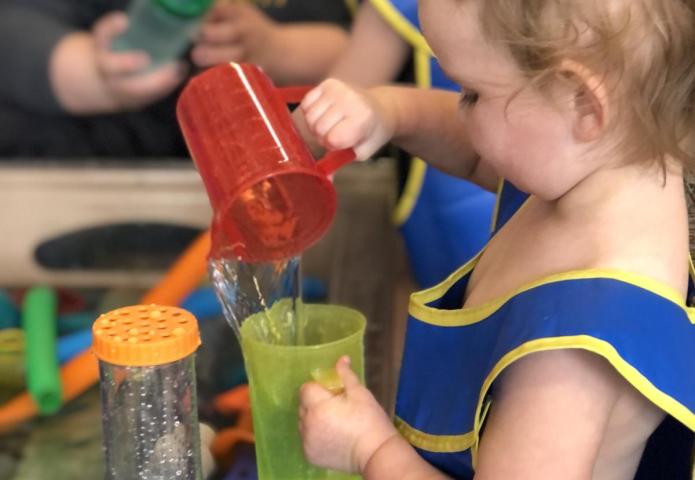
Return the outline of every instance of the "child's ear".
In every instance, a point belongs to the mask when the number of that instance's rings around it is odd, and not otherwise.
[[[572,86],[571,111],[573,118],[573,134],[578,142],[590,142],[598,139],[603,133],[607,124],[608,112],[608,100],[604,83],[601,78],[584,66],[572,60],[564,60],[561,65],[561,74],[570,81]]]

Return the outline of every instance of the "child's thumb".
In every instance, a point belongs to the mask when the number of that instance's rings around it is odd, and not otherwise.
[[[360,379],[351,368],[351,361],[350,356],[344,355],[337,361],[335,369],[338,374],[343,384],[345,391],[348,392],[356,387],[361,385]]]

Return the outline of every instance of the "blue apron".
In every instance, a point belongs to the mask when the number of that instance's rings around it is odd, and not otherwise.
[[[474,256],[487,241],[494,202],[494,195],[467,181],[448,175],[428,166],[421,159],[413,159],[404,192],[396,211],[396,223],[400,225],[404,238],[415,280],[422,287],[434,285],[446,277],[454,270]],[[456,91],[460,88],[445,76],[431,52],[419,29],[416,0],[371,0],[372,4],[398,33],[413,46],[417,84],[424,88],[434,87]]]
[[[572,348],[587,350],[603,357],[629,382],[653,403],[690,430],[688,437],[691,443],[695,421],[695,309],[686,307],[673,290],[652,279],[623,271],[609,270],[575,271],[553,275],[531,283],[506,296],[473,308],[461,308],[467,283],[480,255],[478,255],[439,285],[411,295],[405,346],[396,409],[396,424],[399,430],[425,460],[454,478],[472,479],[482,424],[490,404],[490,389],[504,369],[527,354],[548,350]],[[500,191],[495,228],[499,229],[516,212],[527,196],[506,182]]]

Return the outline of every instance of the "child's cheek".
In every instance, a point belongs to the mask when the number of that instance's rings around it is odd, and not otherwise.
[[[499,128],[493,128],[485,111],[477,111],[471,114],[471,120],[469,129],[471,141],[474,149],[484,162],[491,165],[496,168],[501,167],[504,160],[501,150],[500,135]]]

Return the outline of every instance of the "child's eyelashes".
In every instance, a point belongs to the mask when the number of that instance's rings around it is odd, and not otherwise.
[[[463,108],[468,107],[473,105],[477,102],[479,98],[479,94],[476,92],[468,90],[463,90],[459,101],[459,105]]]

